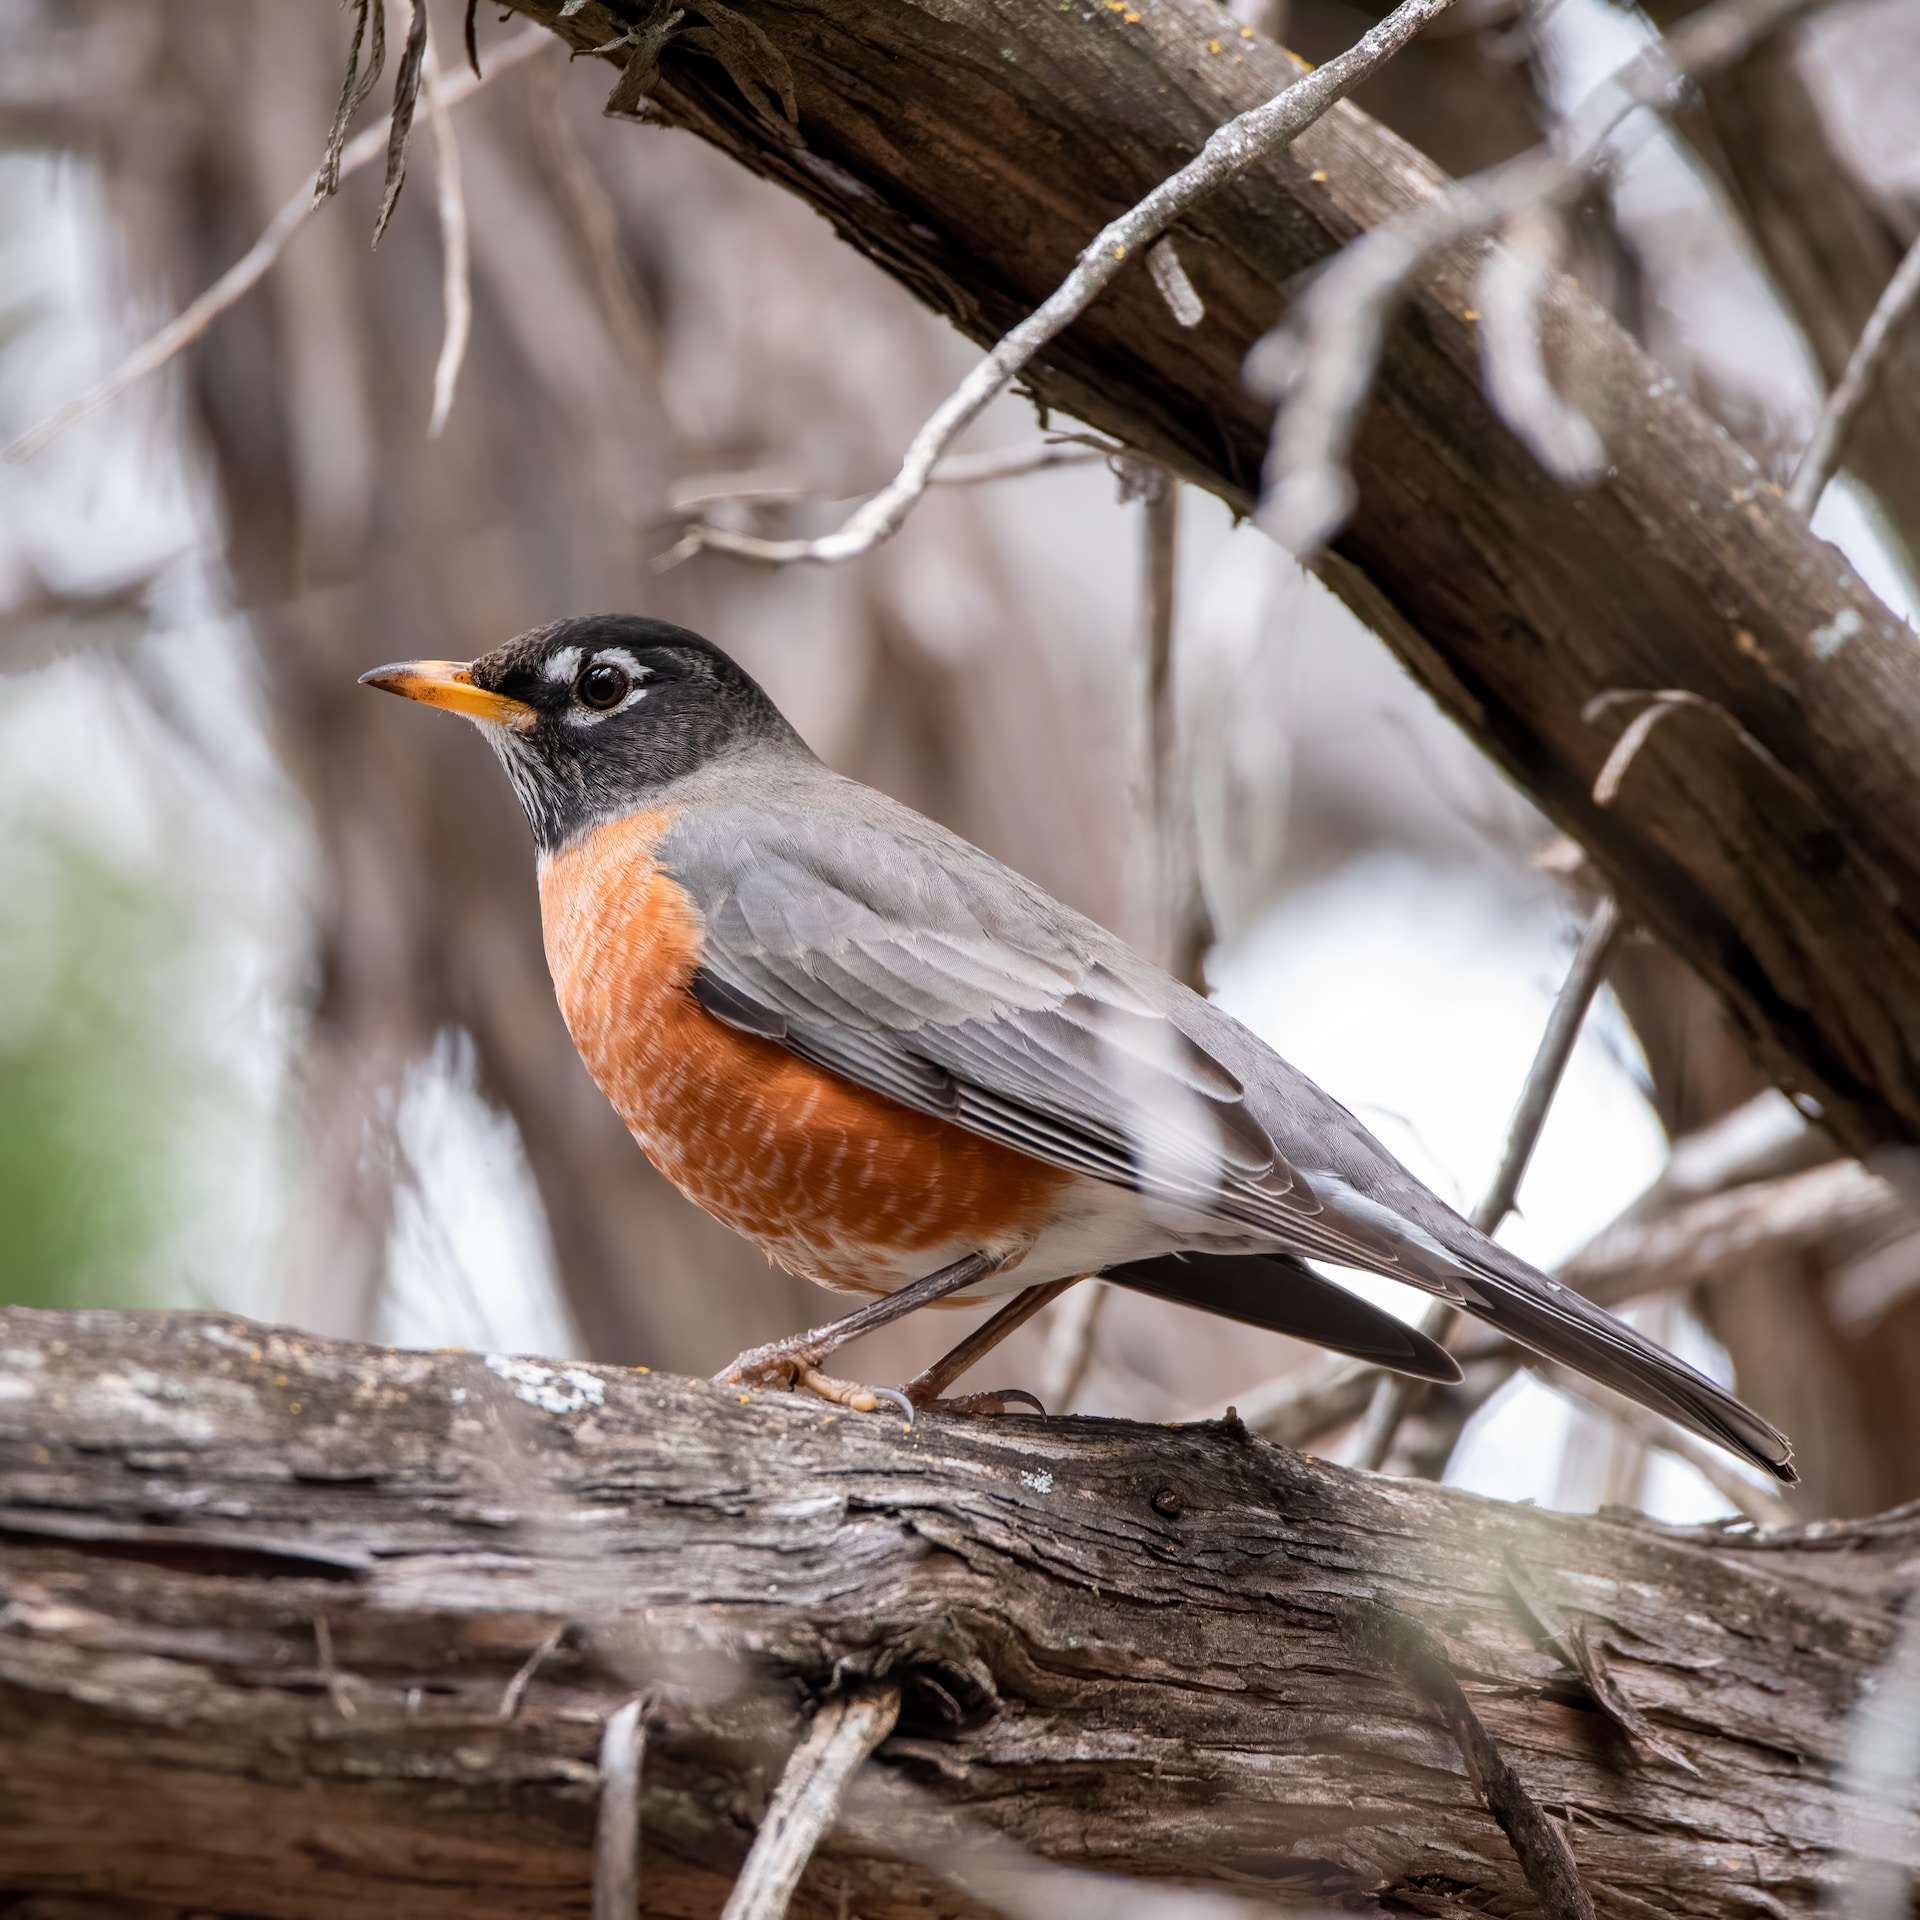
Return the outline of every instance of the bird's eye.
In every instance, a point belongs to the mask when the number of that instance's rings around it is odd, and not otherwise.
[[[631,676],[618,666],[603,662],[591,665],[581,674],[575,685],[575,695],[582,705],[597,711],[608,711],[619,706],[631,689]]]

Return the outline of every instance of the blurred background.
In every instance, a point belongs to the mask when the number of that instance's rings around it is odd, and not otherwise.
[[[407,188],[376,252],[377,166],[348,179],[261,282],[163,372],[0,472],[0,1295],[27,1303],[215,1306],[380,1342],[534,1351],[697,1372],[841,1308],[696,1212],[654,1175],[576,1061],[546,980],[526,827],[479,736],[355,685],[365,667],[408,655],[468,657],[562,614],[641,610],[698,628],[740,655],[828,762],[925,810],[1189,974],[1331,1090],[1463,1210],[1478,1199],[1591,897],[1577,857],[1437,714],[1376,639],[1284,554],[1209,498],[1099,459],[932,494],[895,542],[850,567],[772,572],[711,554],[656,572],[695,503],[763,532],[823,531],[877,484],[975,354],[798,205],[682,134],[602,118],[611,72],[551,45],[450,113],[471,254],[472,340],[443,436],[427,436],[443,323],[443,143],[416,132]],[[1591,1016],[1506,1236],[1742,1389],[1800,1444],[1799,1514],[1861,1513],[1920,1495],[1920,1246],[1900,1165],[1853,1168],[1759,1078],[1698,983],[1636,937]],[[215,0],[0,0],[0,439],[10,441],[88,387],[242,256],[318,162],[353,26],[343,10]],[[1782,478],[1920,211],[1920,0],[1834,6],[1634,147],[1582,221],[1577,270],[1688,389]],[[1320,1354],[1159,1303],[1079,1289],[1045,1312],[973,1384],[1047,1384],[1076,1410],[1165,1419],[1239,1405],[1279,1436],[1339,1457],[1359,1403]],[[1691,1462],[1486,1351],[1403,1431],[1392,1466],[1570,1509],[1625,1502],[1676,1519],[1776,1511],[1731,1468]],[[1466,0],[1360,99],[1456,173],[1527,146],[1652,27],[1604,0]],[[1816,525],[1911,619],[1909,545],[1920,540],[1920,346],[1897,360]],[[1323,60],[1371,17],[1341,0],[1236,0],[1246,21]],[[856,1350],[864,1378],[907,1376],[978,1317],[926,1314]],[[1041,426],[1010,398],[968,435],[968,450],[1031,445]],[[459,66],[459,8],[433,8],[439,64]],[[518,30],[481,12],[482,63]]]

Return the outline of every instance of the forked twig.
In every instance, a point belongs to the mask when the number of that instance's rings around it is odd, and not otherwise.
[[[250,250],[175,318],[129,355],[114,371],[15,440],[6,448],[5,459],[18,463],[36,454],[67,428],[116,399],[163,366],[194,341],[265,276],[296,231],[314,211],[320,175],[318,170],[286,200]],[[493,52],[485,80],[458,72],[441,82],[441,97],[448,110],[555,41],[545,28],[529,27]],[[388,129],[369,129],[343,149],[337,170],[342,180],[366,166],[387,150]]]
[[[1083,249],[1073,270],[1040,307],[1005,335],[918,431],[894,480],[854,512],[838,531],[813,539],[770,540],[706,527],[691,528],[680,544],[689,553],[707,548],[770,564],[843,562],[868,552],[896,533],[927,488],[934,466],[953,441],[1050,341],[1083,313],[1132,258],[1147,248],[1192,207],[1259,161],[1290,143],[1452,4],[1452,0],[1406,0],[1346,52],[1294,80],[1283,92],[1216,129],[1193,160],[1107,226]]]
[[[1625,930],[1625,921],[1612,897],[1603,896],[1590,918],[1544,1030],[1510,1122],[1505,1148],[1491,1183],[1471,1220],[1482,1233],[1492,1235],[1510,1212],[1589,1009]],[[1399,1426],[1425,1384],[1396,1373],[1382,1376],[1355,1442],[1353,1463],[1375,1471],[1385,1462]],[[1439,1301],[1428,1307],[1421,1326],[1432,1337],[1444,1345],[1459,1315],[1453,1306]]]
[[[746,1861],[723,1910],[720,1920],[780,1920],[816,1845],[832,1825],[855,1775],[895,1726],[902,1702],[899,1687],[893,1687],[829,1702],[819,1710],[805,1738],[790,1757]],[[597,1912],[594,1920],[614,1920]]]
[[[1348,456],[1362,407],[1371,389],[1390,314],[1415,274],[1437,252],[1532,209],[1565,210],[1615,158],[1614,135],[1636,110],[1671,111],[1686,82],[1720,70],[1822,0],[1711,0],[1662,40],[1642,50],[1590,93],[1553,139],[1482,173],[1443,186],[1429,198],[1374,227],[1338,253],[1284,320],[1251,354],[1248,368],[1261,388],[1283,403],[1276,418],[1261,522],[1276,540],[1300,556],[1314,552],[1344,521],[1355,497]]]
[[[1920,240],[1916,239],[1900,262],[1876,304],[1838,382],[1826,400],[1813,433],[1795,469],[1787,491],[1788,502],[1810,517],[1841,459],[1849,429],[1880,376],[1900,328],[1920,300]]]
[[[596,1818],[595,1859],[591,1920],[635,1920],[639,1891],[640,1786],[646,1739],[644,1696],[632,1698],[607,1719],[599,1752],[600,1791]]]

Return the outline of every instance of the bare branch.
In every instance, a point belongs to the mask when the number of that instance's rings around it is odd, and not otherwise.
[[[1626,925],[1614,900],[1603,895],[1590,919],[1550,1015],[1511,1120],[1505,1149],[1492,1181],[1471,1220],[1482,1233],[1495,1234],[1512,1207],[1592,1000],[1600,987]],[[1384,1462],[1399,1426],[1424,1385],[1403,1375],[1382,1375],[1355,1444],[1353,1463],[1377,1471]],[[1427,1309],[1422,1330],[1444,1344],[1459,1317],[1455,1308],[1437,1301]]]
[[[1822,0],[1713,0],[1666,38],[1644,49],[1591,92],[1552,140],[1495,167],[1448,186],[1424,202],[1368,231],[1336,256],[1285,320],[1256,347],[1248,366],[1260,388],[1283,402],[1275,423],[1261,522],[1278,542],[1301,556],[1313,553],[1346,520],[1355,495],[1347,460],[1360,413],[1375,376],[1388,319],[1413,276],[1434,253],[1531,209],[1565,209],[1617,156],[1615,133],[1636,110],[1670,111],[1686,81],[1720,69]]]
[[[1558,1270],[1563,1282],[1596,1302],[1609,1306],[1650,1293],[1687,1289],[1722,1279],[1764,1252],[1816,1246],[1838,1236],[1895,1233],[1914,1216],[1895,1188],[1854,1161],[1835,1161],[1830,1164],[1708,1195],[1647,1219],[1628,1215],[1599,1232]]]
[[[722,1912],[721,1920],[780,1920],[817,1843],[831,1827],[855,1775],[894,1727],[902,1700],[897,1686],[826,1703],[788,1762],[745,1863]]]
[[[855,558],[893,537],[923,495],[935,465],[957,437],[1051,340],[1075,320],[1117,276],[1131,255],[1148,246],[1200,201],[1300,135],[1447,8],[1453,0],[1402,0],[1402,4],[1344,53],[1296,79],[1283,92],[1216,129],[1195,158],[1110,224],[1083,250],[1073,271],[1040,307],[1003,337],[918,432],[894,480],[855,512],[838,531],[816,539],[770,540],[708,528],[692,528],[681,544],[693,553],[705,548],[771,564],[800,562],[835,563]]]
[[[1788,501],[1810,517],[1842,456],[1848,432],[1879,377],[1899,331],[1920,298],[1920,241],[1918,237],[1903,257],[1874,308],[1837,385],[1830,394],[1788,486]]]
[[[600,1789],[596,1820],[592,1920],[633,1920],[639,1901],[640,1786],[646,1739],[643,1697],[633,1697],[607,1718],[599,1752]]]
[[[1604,463],[1604,451],[1590,422],[1556,392],[1547,373],[1540,341],[1538,303],[1551,275],[1558,271],[1564,251],[1565,229],[1561,215],[1551,207],[1531,206],[1519,210],[1506,222],[1502,244],[1490,250],[1479,275],[1475,297],[1481,318],[1482,378],[1502,417],[1546,469],[1566,485],[1589,485],[1597,478]]]
[[[250,250],[180,314],[124,360],[114,371],[7,446],[5,459],[15,463],[29,459],[69,427],[124,394],[202,336],[217,317],[234,305],[264,277],[293,235],[315,209],[320,176],[317,170],[281,207]],[[495,51],[485,79],[458,73],[442,82],[442,103],[450,109],[555,41],[543,28],[529,27]],[[346,146],[337,169],[342,180],[366,166],[387,149],[388,128],[371,129]]]
[[[435,374],[428,438],[437,440],[444,430],[470,336],[472,313],[469,231],[463,191],[459,147],[450,112],[443,96],[444,81],[430,36],[426,48],[425,88],[428,113],[435,146],[438,191],[437,200],[443,250],[444,336]]]
[[[550,1629],[511,1678],[503,1692],[496,1718],[503,1722],[510,1722],[517,1716],[531,1682],[544,1662],[556,1651],[567,1631],[568,1622],[561,1620]]]

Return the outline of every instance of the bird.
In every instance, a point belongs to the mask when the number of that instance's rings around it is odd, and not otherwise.
[[[825,1326],[744,1352],[715,1378],[752,1387],[808,1391],[853,1408],[1004,1410],[1024,1392],[944,1398],[944,1387],[1023,1314],[1086,1275],[1281,1332],[1430,1381],[1461,1378],[1444,1346],[1308,1264],[1358,1269],[1423,1290],[1789,1483],[1795,1476],[1788,1439],[1721,1386],[1476,1229],[1403,1167],[1355,1117],[1231,1015],[985,852],[903,804],[824,765],[753,677],[712,640],[651,617],[608,613],[545,624],[466,663],[417,659],[368,671],[362,683],[467,717],[494,749],[532,829],[546,955],[563,1018],[585,1066],[648,1157],[683,1194],[794,1273],[867,1302]],[[840,1380],[824,1366],[845,1341],[924,1305],[1016,1295],[979,1334],[902,1391]]]

